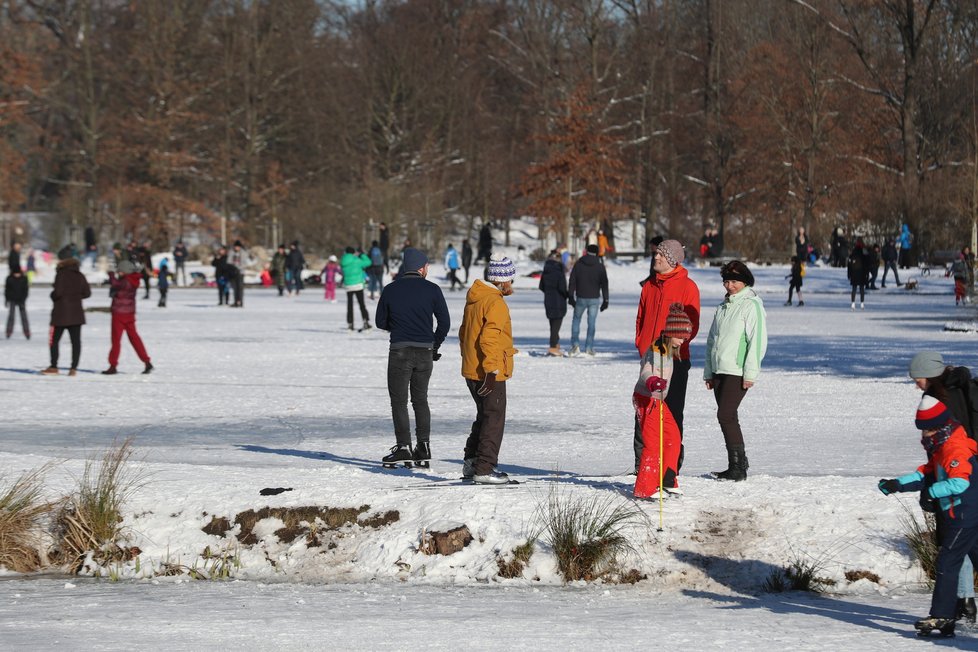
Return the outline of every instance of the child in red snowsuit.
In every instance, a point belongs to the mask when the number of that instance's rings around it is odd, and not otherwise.
[[[643,358],[639,379],[633,392],[633,403],[640,423],[644,445],[633,494],[638,498],[658,497],[660,487],[671,493],[679,493],[677,476],[681,442],[679,428],[665,401],[673,371],[673,359],[679,356],[680,346],[691,336],[692,324],[680,303],[671,305],[665,326],[659,338],[651,345]]]
[[[136,329],[136,296],[142,277],[130,260],[122,260],[118,265],[118,276],[110,271],[110,293],[112,297],[111,314],[111,346],[108,358],[110,367],[101,374],[112,375],[117,373],[122,334],[126,333],[138,357],[145,365],[143,373],[148,375],[153,369],[150,358]]]
[[[340,268],[335,255],[329,256],[328,261],[321,273],[325,291],[324,299],[336,303],[336,297],[337,277],[340,273]]]

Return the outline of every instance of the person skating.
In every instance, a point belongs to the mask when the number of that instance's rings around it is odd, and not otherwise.
[[[804,273],[804,265],[801,261],[798,256],[794,256],[790,259],[792,264],[790,273],[787,277],[789,281],[788,298],[785,305],[791,307],[793,291],[797,290],[798,300],[798,307],[804,306],[804,302],[802,296],[802,289]]]
[[[491,229],[489,223],[485,222],[482,226],[479,233],[477,243],[477,256],[475,262],[477,263],[481,260],[485,260],[487,265],[490,259],[493,243],[493,239]]]
[[[512,294],[516,268],[512,260],[504,256],[491,256],[487,270],[487,280],[477,279],[468,290],[459,336],[462,361],[461,371],[476,406],[476,417],[465,445],[463,456],[463,477],[481,484],[505,484],[509,482],[507,474],[497,469],[498,457],[504,432],[506,413],[506,381],[513,375],[513,358],[518,351],[513,346],[511,318],[505,297]]]
[[[469,280],[469,271],[472,264],[473,256],[473,251],[468,239],[463,239],[462,243],[461,258],[461,265],[465,272],[464,284],[468,286]]]
[[[888,271],[892,270],[894,279],[898,288],[903,285],[899,279],[897,263],[898,257],[898,251],[893,239],[889,237],[886,241],[881,251],[881,255],[884,269],[880,287],[885,289],[886,285],[886,279]]]
[[[283,296],[285,291],[287,274],[287,256],[284,244],[280,244],[272,258],[271,265],[271,273],[274,279],[278,292],[278,296]]]
[[[79,261],[71,255],[70,250],[66,248],[60,251],[51,296],[53,304],[51,316],[49,337],[50,365],[40,373],[47,375],[58,375],[59,346],[62,335],[67,331],[71,342],[72,356],[68,376],[76,376],[81,352],[81,328],[86,322],[82,301],[91,296],[90,286],[80,269]]]
[[[324,287],[324,299],[336,304],[336,297],[337,279],[342,276],[336,255],[330,255],[321,273]]]
[[[167,258],[163,257],[161,260],[157,272],[157,286],[160,296],[158,304],[158,307],[166,307],[170,275]]]
[[[957,613],[957,587],[962,563],[965,556],[970,558],[973,564],[978,564],[978,485],[972,479],[978,453],[978,444],[968,437],[963,427],[954,418],[946,405],[932,396],[926,395],[920,400],[915,417],[915,425],[921,432],[921,442],[927,454],[927,462],[912,473],[896,478],[879,480],[878,487],[885,496],[899,492],[921,492],[921,504],[934,511],[943,525],[944,535],[936,560],[935,582],[929,617],[916,621],[915,628],[922,634],[928,634],[937,629],[945,636],[953,635]]]
[[[545,312],[550,328],[548,355],[558,357],[562,355],[559,342],[559,333],[563,318],[566,316],[568,296],[567,283],[560,260],[560,255],[557,250],[553,250],[545,261],[538,288],[544,293],[544,302]]]
[[[145,284],[145,290],[144,299],[150,299],[150,279],[153,275],[152,250],[152,244],[150,240],[145,240],[142,246],[136,249],[138,263],[141,267],[141,271],[142,279]]]
[[[29,292],[29,286],[28,279],[19,266],[10,268],[10,272],[5,282],[5,304],[10,308],[6,325],[6,338],[9,339],[13,334],[17,312],[19,312],[21,321],[22,331],[26,339],[30,340],[30,330],[26,307],[26,302]]]
[[[657,236],[650,240],[653,258],[649,277],[643,283],[636,317],[635,334],[635,345],[641,360],[665,326],[670,306],[675,303],[681,303],[692,324],[692,332],[680,349],[679,359],[674,362],[674,369],[669,392],[665,401],[676,422],[682,439],[686,393],[691,365],[689,346],[699,331],[700,311],[700,292],[683,265],[685,254],[683,245],[675,239],[663,240]],[[639,421],[636,417],[633,430],[634,469],[637,473],[644,445]],[[681,469],[683,459],[683,450],[681,446],[678,465]]]
[[[353,247],[347,247],[340,261],[340,265],[345,289],[347,293],[347,318],[348,330],[354,331],[354,321],[353,304],[355,299],[358,303],[363,323],[361,331],[365,331],[371,328],[370,321],[364,298],[364,290],[365,270],[372,265],[371,258],[362,252],[358,255]]]
[[[287,257],[288,278],[287,282],[289,295],[294,291],[297,296],[304,287],[302,277],[302,273],[306,266],[306,262],[303,254],[300,248],[298,240],[294,240],[291,244]]]
[[[641,426],[644,444],[633,494],[638,498],[656,497],[661,489],[671,493],[679,493],[678,466],[681,441],[678,427],[664,400],[667,396],[674,368],[674,360],[678,359],[682,345],[692,334],[692,324],[681,303],[671,305],[662,334],[648,350],[641,363],[639,378],[633,391],[633,405]]]
[[[227,249],[221,245],[212,260],[212,265],[215,269],[215,282],[219,295],[219,305],[230,305],[229,299],[230,289],[230,278],[234,272],[227,260]]]
[[[857,239],[855,244],[846,262],[847,268],[847,276],[851,286],[851,309],[856,310],[855,298],[858,289],[860,300],[859,308],[864,310],[865,293],[869,277],[869,257],[861,239]]]
[[[762,300],[753,289],[754,277],[745,264],[736,260],[728,263],[720,270],[726,297],[716,311],[707,339],[704,378],[706,388],[713,391],[717,406],[717,419],[723,434],[728,460],[728,469],[712,474],[719,480],[743,481],[747,479],[748,462],[743,434],[739,423],[738,410],[742,401],[759,376],[762,361],[766,352],[767,342],[766,318]]]
[[[175,284],[181,284],[185,287],[187,286],[185,265],[189,254],[187,248],[181,239],[176,244],[172,253],[175,267],[173,274]]]
[[[140,274],[130,261],[124,260],[118,264],[117,273],[109,272],[110,293],[112,297],[111,310],[111,344],[108,357],[109,367],[100,373],[104,375],[116,375],[120,354],[122,334],[126,334],[137,355],[144,365],[143,374],[149,374],[153,369],[150,358],[136,328],[136,296],[140,283]]]
[[[594,342],[598,313],[606,310],[609,304],[609,289],[607,272],[598,255],[599,249],[597,244],[588,244],[585,255],[572,267],[568,288],[568,302],[574,309],[571,328],[571,348],[569,354],[574,357],[580,354],[580,325],[583,314],[587,312],[587,329],[584,351],[591,356],[595,355]]]
[[[234,301],[231,307],[243,307],[244,275],[244,271],[250,262],[249,257],[240,240],[236,240],[233,245],[232,249],[228,255],[228,268],[229,274],[233,268],[233,274],[228,278],[233,291]]]
[[[427,280],[429,267],[426,255],[416,248],[408,248],[403,252],[401,274],[381,291],[375,317],[376,327],[391,332],[387,372],[387,381],[396,441],[389,454],[381,460],[384,465],[391,468],[399,463],[427,468],[431,459],[430,438],[431,417],[428,402],[428,386],[434,363],[441,357],[439,350],[450,328],[450,317],[443,293],[437,285]],[[409,397],[415,414],[415,437],[416,445],[413,449],[407,405]],[[436,327],[432,331],[433,319]]]

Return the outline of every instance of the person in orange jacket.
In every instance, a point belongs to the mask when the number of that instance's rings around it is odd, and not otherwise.
[[[149,374],[154,368],[143,343],[136,329],[136,297],[140,284],[141,276],[135,265],[127,259],[123,259],[117,266],[118,274],[110,272],[109,277],[112,300],[111,309],[111,346],[108,358],[109,368],[100,373],[104,375],[113,375],[117,373],[121,344],[122,333],[126,333],[138,357],[144,364],[143,374]]]
[[[491,255],[485,280],[477,279],[468,290],[459,336],[462,361],[461,371],[477,409],[477,414],[466,442],[464,452],[463,477],[481,484],[505,484],[509,482],[507,474],[496,469],[505,424],[506,410],[506,381],[513,375],[513,357],[517,352],[513,345],[512,328],[509,310],[504,298],[512,294],[516,270],[515,264],[508,257]]]
[[[691,365],[689,345],[698,333],[700,317],[700,296],[698,288],[683,265],[685,254],[683,245],[678,240],[670,239],[657,244],[653,252],[652,273],[649,279],[643,284],[636,319],[635,344],[640,358],[645,356],[649,348],[665,327],[670,307],[674,303],[681,303],[692,325],[691,333],[681,347],[675,366],[666,403],[675,420],[682,439],[685,399]],[[641,460],[643,444],[640,422],[636,417],[633,446],[636,474]],[[683,452],[681,446],[678,467],[682,466]]]

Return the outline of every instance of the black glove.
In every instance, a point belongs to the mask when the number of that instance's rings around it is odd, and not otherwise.
[[[571,307],[576,307],[576,301],[575,299],[571,297],[572,298],[568,298],[568,302]]]
[[[600,307],[599,311],[603,312],[604,311],[608,308],[609,302],[605,299],[600,306]]]
[[[923,512],[934,513],[939,512],[939,501],[931,496],[929,491],[929,487],[925,487],[920,491],[919,504]]]
[[[899,492],[901,489],[901,483],[895,479],[881,479],[878,484],[879,489],[884,495],[888,495]]]
[[[432,349],[432,360],[434,361],[438,361],[442,357],[439,351],[439,349],[440,348],[436,347]]]
[[[481,397],[488,396],[493,390],[496,383],[496,377],[494,372],[486,375],[482,385],[477,391],[477,395]]]

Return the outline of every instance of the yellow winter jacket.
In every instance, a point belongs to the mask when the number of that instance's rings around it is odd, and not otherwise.
[[[463,377],[473,380],[481,380],[489,373],[496,372],[496,381],[504,381],[513,375],[513,357],[518,351],[513,346],[511,320],[509,310],[501,291],[493,285],[478,278],[472,285],[467,294],[463,317],[458,335],[461,349]]]

